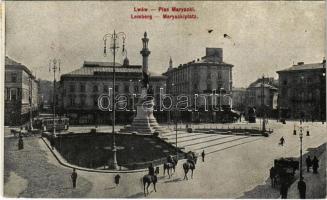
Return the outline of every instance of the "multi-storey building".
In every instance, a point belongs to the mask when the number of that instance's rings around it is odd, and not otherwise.
[[[269,77],[267,78],[263,77],[256,80],[255,82],[251,83],[247,89],[247,106],[250,107],[255,107],[257,112],[258,117],[259,116],[263,116],[263,112],[267,117],[277,117],[277,110],[278,88],[278,81],[273,78]]]
[[[233,102],[232,106],[233,110],[235,110],[241,112],[245,112],[247,108],[247,101],[246,103],[247,97],[247,92],[246,88],[233,88],[232,91],[232,98]]]
[[[106,111],[99,109],[98,100],[101,95],[109,94],[109,88],[115,89],[116,97],[120,95],[127,95],[127,110],[116,110],[116,123],[124,123],[131,122],[136,113],[135,106],[138,101],[137,95],[141,94],[142,66],[140,65],[130,65],[129,61],[126,57],[123,64],[115,63],[116,79],[115,88],[112,84],[113,63],[109,62],[91,62],[85,61],[82,67],[69,73],[65,74],[61,76],[59,92],[60,96],[59,100],[61,109],[61,113],[65,114],[70,117],[70,122],[74,124],[82,124],[93,123],[97,124],[106,123],[111,123],[112,113],[111,111]],[[150,74],[150,82],[149,87],[153,88],[155,98],[157,98],[161,87],[165,92],[166,77],[159,75]],[[154,112],[155,116],[160,120],[164,120],[163,112]],[[106,107],[106,99],[102,99],[103,106]]]
[[[194,121],[216,121],[217,112],[212,109],[213,105],[220,107],[230,107],[231,103],[232,79],[232,69],[233,65],[223,62],[223,49],[219,48],[206,48],[206,55],[200,59],[197,59],[187,63],[179,65],[178,67],[174,67],[171,58],[170,61],[168,70],[163,74],[167,76],[167,94],[180,95],[182,94],[188,96],[191,110],[183,113],[183,119]],[[222,93],[221,98],[215,101],[212,99],[212,95],[215,91],[217,94]],[[199,108],[196,112],[195,106]],[[196,94],[198,98],[195,100]]]
[[[326,61],[325,59],[320,63],[316,63],[304,64],[303,62],[299,62],[298,64],[286,69],[278,71],[277,72],[279,76],[279,114],[280,118],[288,118],[312,120],[326,120]]]
[[[5,61],[5,109],[5,125],[20,125],[28,121],[30,118],[31,112],[33,117],[38,114],[39,106],[39,83],[28,68],[24,65],[13,60],[6,56]]]

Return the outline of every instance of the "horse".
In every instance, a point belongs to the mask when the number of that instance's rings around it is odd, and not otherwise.
[[[148,193],[149,195],[149,193],[148,189],[151,183],[153,183],[154,189],[155,193],[156,192],[156,188],[157,178],[156,176],[152,176],[148,174],[146,175],[144,175],[142,180],[143,180],[144,193],[145,197]],[[147,193],[146,194],[145,188],[147,189]],[[147,183],[147,187],[145,187],[146,185]]]
[[[196,160],[195,158],[193,163],[189,161],[185,162],[183,165],[184,173],[185,173],[183,181],[184,180],[186,179],[187,181],[188,179],[187,174],[190,169],[191,171],[191,178],[193,178],[193,172],[195,168]]]
[[[171,171],[173,170],[175,173],[175,167],[177,164],[178,160],[175,158],[171,161],[173,162],[167,162],[163,164],[163,174],[165,177],[165,171],[167,170],[169,177],[169,178],[171,177],[170,172]]]

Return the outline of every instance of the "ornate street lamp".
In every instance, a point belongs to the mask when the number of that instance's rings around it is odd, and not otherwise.
[[[50,59],[49,64],[49,71],[50,73],[52,69],[53,75],[53,98],[52,96],[53,104],[53,136],[57,135],[56,134],[55,113],[56,102],[55,100],[56,94],[56,75],[57,69],[60,74],[60,70],[61,60],[57,58],[53,58],[55,59]]]
[[[104,41],[104,56],[107,56],[107,39],[110,39],[111,43],[109,48],[110,50],[113,54],[113,68],[112,79],[113,87],[112,106],[113,110],[112,119],[112,124],[113,144],[113,150],[112,148],[113,154],[113,167],[114,169],[118,169],[117,158],[117,151],[115,139],[115,88],[116,90],[115,83],[115,69],[116,53],[120,47],[118,41],[121,40],[123,41],[122,48],[122,55],[126,54],[125,45],[126,34],[123,32],[116,33],[114,29],[114,34],[107,33],[109,34],[104,35],[103,39]]]
[[[303,127],[304,126],[300,125],[299,130],[300,146],[300,179],[302,176],[302,161],[303,159],[302,152],[303,136]],[[309,131],[307,126],[307,135],[305,136],[310,136],[310,135],[309,133],[308,135]]]

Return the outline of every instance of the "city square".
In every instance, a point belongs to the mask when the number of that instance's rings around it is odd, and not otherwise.
[[[326,198],[326,62],[324,50],[323,9],[324,3],[316,2],[308,8],[306,2],[242,2],[247,14],[243,17],[229,13],[238,13],[243,9],[234,2],[191,2],[187,6],[182,1],[167,6],[160,2],[137,2],[132,6],[124,2],[46,2],[42,5],[35,2],[7,2],[6,7],[6,50],[4,74],[4,197],[45,198],[248,198],[264,199],[287,198]],[[96,10],[97,14],[85,18],[86,9]],[[290,20],[282,12],[295,10],[289,15],[297,20]],[[215,18],[227,18],[225,23],[216,23]],[[70,7],[74,5],[79,8],[73,14]],[[157,31],[158,26],[166,26],[162,31]],[[291,38],[297,38],[297,42],[291,42]],[[31,40],[22,39],[27,35]],[[222,8],[225,12],[215,12]],[[296,23],[302,20],[303,26]]]

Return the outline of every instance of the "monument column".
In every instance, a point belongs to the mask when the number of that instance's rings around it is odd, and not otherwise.
[[[144,36],[144,38],[142,38],[143,47],[141,51],[140,50],[140,54],[141,54],[143,58],[142,67],[143,75],[143,79],[148,77],[149,74],[148,73],[148,56],[149,56],[151,52],[149,51],[148,46],[149,38],[147,38],[147,34],[145,31]],[[146,75],[147,77],[145,77]]]

